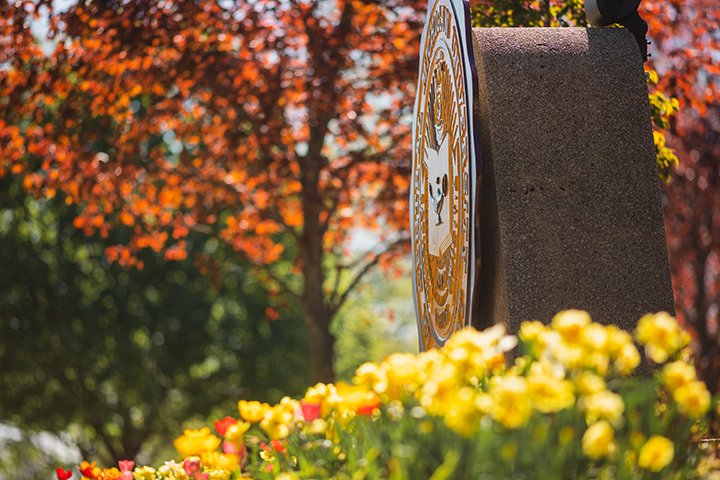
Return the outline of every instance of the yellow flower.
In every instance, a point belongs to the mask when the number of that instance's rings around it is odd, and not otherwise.
[[[491,380],[489,393],[494,397],[494,401],[492,409],[490,413],[494,419],[505,427],[511,429],[518,428],[524,426],[529,419],[532,412],[532,407],[528,393],[528,387],[526,378],[511,375],[494,377]]]
[[[456,391],[463,386],[455,366],[448,362],[442,362],[435,365],[432,374],[428,380],[417,394],[421,405],[430,413],[436,415],[442,415],[449,406]]]
[[[580,408],[585,411],[587,423],[593,423],[599,420],[607,420],[613,422],[618,421],[622,416],[624,409],[624,403],[621,396],[606,390],[604,390],[588,396],[582,397],[579,403]]]
[[[187,480],[188,476],[185,471],[182,464],[178,463],[174,461],[167,461],[157,469],[157,474],[159,479],[166,480]],[[147,480],[152,480],[153,476],[152,478]]]
[[[590,323],[583,328],[580,333],[582,344],[589,350],[605,355],[609,355],[609,348],[610,346],[608,329],[603,325],[596,323]]]
[[[240,416],[246,421],[252,423],[259,423],[264,417],[266,412],[271,408],[268,404],[255,401],[250,401],[240,400],[238,403],[238,408]]]
[[[586,349],[584,364],[583,366],[588,369],[595,371],[599,374],[605,376],[607,372],[609,365],[609,357],[606,355],[598,351],[587,351]]]
[[[654,435],[645,443],[640,452],[638,460],[638,464],[641,468],[649,470],[653,472],[658,472],[664,468],[672,462],[674,455],[674,447],[672,442],[668,439],[662,436]]]
[[[622,346],[615,356],[614,367],[619,374],[625,376],[630,375],[639,364],[640,362],[640,355],[635,345],[630,342]]]
[[[629,333],[621,329],[614,325],[609,325],[605,327],[608,335],[607,342],[608,353],[614,357],[628,344],[633,344],[632,337]]]
[[[201,459],[202,465],[208,469],[215,470],[235,471],[239,466],[239,460],[238,455],[226,454],[215,451],[210,452],[202,452]]]
[[[411,393],[417,390],[419,383],[421,373],[418,367],[418,362],[415,355],[403,353],[397,353],[389,356],[382,364],[382,369],[387,380],[387,384],[385,392],[390,400],[400,399],[404,396],[406,392]]]
[[[288,410],[281,405],[276,405],[265,412],[265,416],[260,422],[261,428],[269,435],[271,439],[275,439],[279,440],[285,438],[291,433],[294,416]]]
[[[705,385],[702,381],[693,381],[677,388],[673,393],[673,397],[678,406],[679,411],[691,418],[700,418],[708,411],[711,401],[711,397]]]
[[[674,318],[664,311],[656,314],[649,314],[645,315],[639,320],[636,331],[636,336],[639,342],[643,345],[649,358],[656,363],[663,363],[678,352],[689,343],[690,339],[689,335],[683,330],[679,326]]]
[[[558,378],[552,374],[550,367],[541,363],[536,363],[531,367],[531,371],[527,378],[527,387],[533,407],[540,412],[547,413],[557,412],[574,405],[575,400],[574,389],[572,383],[562,378]]]
[[[384,370],[376,364],[371,362],[367,362],[358,367],[353,378],[353,383],[360,386],[366,386],[372,389],[379,394],[383,394],[387,388],[387,377]]]
[[[328,416],[333,409],[334,409],[338,399],[335,385],[331,384],[318,383],[308,389],[302,401],[303,404],[321,405],[321,410],[320,415],[324,417]]]
[[[326,421],[321,418],[317,418],[311,422],[304,425],[304,430],[312,434],[318,435],[323,434],[328,430],[328,425]]]
[[[541,356],[547,349],[550,344],[553,343],[553,338],[558,335],[545,325],[539,321],[535,320],[536,321],[527,321],[522,323],[518,335],[523,342],[531,346],[534,356]]]
[[[612,455],[616,452],[616,446],[614,442],[614,430],[608,422],[604,421],[600,421],[593,424],[587,429],[582,438],[582,448],[584,453],[590,458],[595,460]]]
[[[309,388],[308,388],[302,401],[307,403],[314,404],[321,404],[327,396],[329,396],[332,385],[328,385],[324,383],[320,382]]]
[[[597,393],[606,389],[606,384],[603,378],[591,372],[585,371],[576,380],[577,391],[584,396],[588,396]]]
[[[248,431],[252,424],[245,422],[238,422],[229,426],[225,433],[225,438],[230,441],[238,443],[243,443],[244,434]]]
[[[226,470],[211,470],[207,471],[208,475],[208,480],[230,480],[231,476],[231,472]]]
[[[686,362],[679,360],[665,365],[662,371],[662,379],[664,384],[673,392],[680,387],[685,385],[697,379],[696,371],[694,366]]]
[[[189,429],[184,430],[184,434],[176,438],[174,442],[175,447],[181,455],[185,457],[199,455],[203,452],[215,450],[221,444],[221,439],[210,433],[210,429],[206,427],[197,430]]]
[[[356,386],[347,384],[339,381],[336,387],[337,391],[338,399],[335,407],[341,412],[354,414],[369,415],[380,406],[380,400],[377,394],[373,391],[364,386]]]
[[[445,423],[450,429],[463,436],[468,437],[472,436],[479,426],[482,413],[475,408],[475,401],[476,391],[472,388],[468,387],[464,387],[456,391],[455,398],[445,411],[444,416]]]
[[[475,407],[479,412],[486,415],[490,415],[494,406],[495,402],[492,396],[488,393],[482,392],[478,392],[475,397],[474,401]]]
[[[587,312],[579,310],[566,310],[560,312],[553,317],[551,324],[552,328],[561,336],[563,341],[570,345],[576,345],[581,342],[583,330],[591,323],[591,317]]]
[[[97,467],[95,462],[90,463],[84,460],[80,465],[80,470],[84,476],[86,472],[91,476],[96,477],[100,475],[102,471],[99,467]]]
[[[281,408],[294,416],[301,417],[301,410],[300,403],[296,400],[288,396],[284,396],[280,401],[277,407]]]
[[[156,472],[154,468],[149,466],[143,466],[141,467],[136,467],[133,472],[134,480],[155,480],[155,476]]]
[[[497,373],[505,369],[505,353],[515,347],[518,338],[505,334],[504,325],[498,324],[481,332],[468,327],[454,334],[448,341],[443,349],[444,354],[450,362],[454,364],[464,379],[474,385],[478,384],[488,372]]]
[[[121,473],[116,467],[109,468],[103,469],[99,477],[98,476],[98,480],[119,480]]]
[[[560,341],[550,347],[552,354],[552,356],[569,369],[575,369],[584,366],[586,358],[586,352],[584,348],[577,344],[571,344],[564,341]]]

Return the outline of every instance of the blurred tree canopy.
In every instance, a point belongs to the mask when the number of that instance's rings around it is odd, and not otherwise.
[[[277,301],[299,306],[306,325],[312,380],[332,380],[334,345],[330,324],[364,274],[407,246],[410,128],[421,24],[426,1],[305,0],[248,2],[179,0],[119,1],[83,1],[58,12],[48,0],[0,1],[0,171],[23,176],[25,188],[46,199],[62,192],[64,200],[79,207],[73,224],[87,234],[114,235],[116,242],[105,247],[108,258],[122,265],[143,265],[142,252],[151,249],[174,261],[189,255],[188,236],[201,232],[206,240],[221,240],[237,251],[236,260],[258,265],[280,294]],[[347,248],[354,228],[378,229],[380,244],[352,257]],[[43,14],[49,17],[48,39],[54,47],[48,55],[41,50],[28,26],[33,17]]]
[[[37,200],[27,195],[17,178],[0,179],[0,323],[0,420],[28,429],[58,431],[69,429],[88,458],[133,458],[150,437],[176,435],[184,418],[208,414],[220,401],[225,412],[234,410],[233,398],[277,400],[281,394],[300,392],[307,381],[307,355],[302,324],[293,318],[269,322],[264,315],[269,301],[266,289],[244,269],[215,278],[200,274],[189,261],[167,262],[158,254],[144,253],[144,269],[129,269],[108,262],[102,252],[113,239],[90,239],[71,225],[76,209],[59,200]]]

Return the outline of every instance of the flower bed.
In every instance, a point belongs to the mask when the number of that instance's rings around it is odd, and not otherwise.
[[[101,469],[84,461],[79,470],[83,478],[135,480],[177,479],[212,480],[243,478],[438,479],[459,478],[692,478],[701,474],[697,469],[702,456],[697,445],[703,418],[711,406],[711,397],[689,360],[689,336],[668,313],[648,314],[639,320],[635,337],[655,372],[633,376],[642,359],[630,333],[593,322],[585,311],[570,310],[558,313],[548,327],[538,322],[524,322],[517,337],[507,335],[500,325],[481,332],[468,328],[455,334],[443,348],[417,354],[393,354],[380,364],[367,363],[359,367],[351,384],[316,384],[299,400],[284,398],[275,406],[252,401],[239,401],[238,416],[216,420],[213,429],[187,430],[173,442],[181,457],[156,468],[121,461],[120,468]],[[57,469],[60,480],[70,479],[71,471]]]

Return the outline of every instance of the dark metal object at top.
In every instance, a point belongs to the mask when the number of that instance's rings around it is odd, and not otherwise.
[[[648,27],[647,23],[643,20],[637,11],[641,0],[585,0],[585,10],[588,19],[593,26],[605,26],[617,23],[628,29],[634,36],[638,44],[643,62],[647,61],[649,55],[647,50],[649,43],[646,38]]]

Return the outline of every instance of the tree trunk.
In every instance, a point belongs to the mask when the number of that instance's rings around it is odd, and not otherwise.
[[[306,297],[303,302],[303,314],[307,329],[310,361],[310,380],[312,384],[319,382],[329,383],[335,380],[333,363],[335,338],[329,330],[332,314],[324,306],[322,288],[306,290],[317,290]]]
[[[310,361],[310,382],[334,382],[334,371],[333,364],[335,337],[330,333],[330,324],[334,313],[326,304],[324,285],[325,276],[322,264],[323,255],[322,246],[322,229],[315,229],[312,225],[304,231],[301,243],[304,287],[301,302],[302,311],[307,330]]]
[[[334,382],[333,356],[335,339],[330,332],[330,324],[335,312],[327,306],[324,289],[325,283],[323,236],[326,230],[321,218],[323,206],[319,191],[320,166],[322,162],[319,153],[323,142],[321,136],[317,138],[313,137],[309,147],[318,154],[310,160],[306,159],[301,179],[302,189],[303,230],[298,243],[303,276],[303,288],[301,303],[304,320],[307,328],[310,362],[310,382]]]

